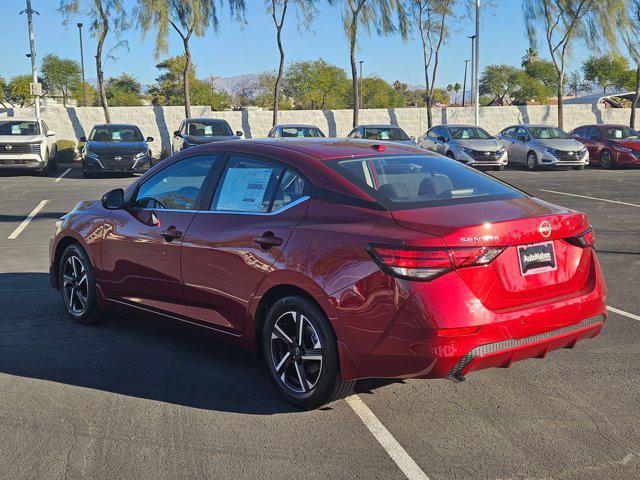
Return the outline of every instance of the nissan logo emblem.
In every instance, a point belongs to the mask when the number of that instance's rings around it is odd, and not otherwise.
[[[543,221],[540,225],[538,229],[539,233],[545,238],[547,238],[551,235],[552,229],[551,224],[547,221]]]
[[[9,151],[12,150],[13,146],[12,148],[12,145],[5,145],[5,149]]]
[[[118,161],[122,160],[122,157],[120,156],[116,156],[115,155],[114,160]]]

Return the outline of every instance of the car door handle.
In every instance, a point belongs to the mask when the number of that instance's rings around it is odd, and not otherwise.
[[[183,235],[181,231],[177,230],[175,226],[172,226],[167,229],[160,232],[161,236],[168,242],[170,242],[176,239],[180,239]]]
[[[265,235],[256,237],[254,239],[255,242],[259,244],[262,248],[267,249],[275,246],[279,246],[283,244],[283,239],[279,237],[274,236],[273,234],[269,235]]]

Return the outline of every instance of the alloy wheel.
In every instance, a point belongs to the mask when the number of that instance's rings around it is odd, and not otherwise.
[[[289,311],[282,314],[275,322],[272,329],[270,343],[273,369],[276,377],[288,389],[297,394],[304,394],[313,390],[321,376],[324,356],[322,343],[316,329],[310,320],[302,313],[298,311]]]
[[[537,166],[537,160],[535,154],[532,152],[528,154],[527,159],[527,166],[529,170],[535,170]]]
[[[63,272],[63,294],[66,306],[73,315],[80,316],[85,312],[88,303],[89,287],[87,272],[82,259],[75,255],[70,255],[64,263]]]
[[[605,150],[606,151],[602,152],[601,159],[601,165],[604,169],[608,169],[611,168],[612,158],[611,159],[611,154],[609,151]]]

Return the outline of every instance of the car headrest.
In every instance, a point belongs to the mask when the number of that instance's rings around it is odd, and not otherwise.
[[[435,175],[423,179],[420,184],[418,194],[421,196],[437,197],[453,189],[453,185],[448,176],[441,174],[433,174]]]
[[[403,183],[390,183],[381,185],[377,191],[388,198],[407,197],[412,195],[408,187]]]

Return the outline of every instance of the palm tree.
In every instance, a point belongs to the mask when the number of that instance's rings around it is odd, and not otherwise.
[[[360,26],[369,32],[373,26],[377,34],[388,34],[399,31],[403,38],[407,38],[407,20],[404,10],[404,3],[400,0],[328,0],[330,4],[340,3],[345,32],[349,41],[353,100],[353,127],[357,126],[359,121],[360,98],[356,60],[356,50]],[[393,21],[394,12],[397,16],[397,26]]]
[[[184,48],[185,63],[183,71],[183,84],[186,119],[191,117],[189,75],[192,65],[189,42],[193,34],[200,37],[204,36],[210,25],[217,31],[219,23],[218,14],[218,4],[223,4],[222,0],[139,0],[139,4],[136,10],[136,14],[144,36],[153,27],[157,28],[155,55],[157,59],[169,50],[167,40],[169,29],[173,28],[180,37]],[[227,0],[231,14],[237,21],[244,22],[245,0]]]
[[[302,20],[302,24],[309,27],[313,17],[316,12],[315,7],[315,0],[265,0],[267,4],[269,13],[271,14],[276,30],[276,36],[280,57],[278,72],[274,86],[273,115],[273,126],[277,125],[279,108],[279,98],[284,68],[284,64],[285,56],[281,36],[283,26],[288,7],[290,3],[298,7],[298,19]]]
[[[522,57],[521,64],[522,68],[526,68],[533,63],[539,60],[540,59],[539,54],[536,48],[532,47],[529,47],[526,51],[524,56]]]

